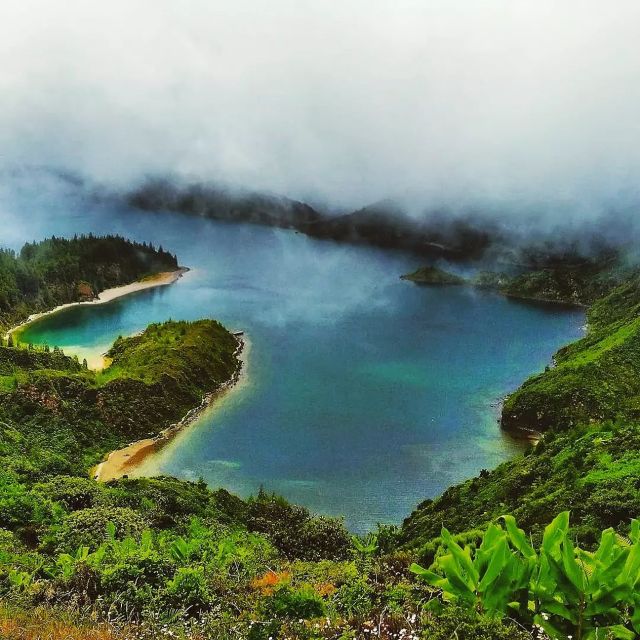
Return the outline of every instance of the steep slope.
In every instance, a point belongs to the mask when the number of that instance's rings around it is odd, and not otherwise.
[[[640,418],[640,322],[638,315],[640,304],[640,278],[634,276],[595,303],[588,313],[589,330],[585,338],[560,350],[554,357],[555,366],[540,374],[531,378],[505,400],[502,415],[502,425],[510,430],[522,429],[540,431],[551,429],[562,430],[577,424],[619,418],[634,420]]]

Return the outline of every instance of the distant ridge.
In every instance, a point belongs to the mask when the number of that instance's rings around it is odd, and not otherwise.
[[[307,204],[281,196],[245,190],[234,190],[209,185],[195,184],[178,185],[166,179],[154,179],[146,181],[143,185],[127,194],[126,199],[130,205],[143,210],[168,210],[215,219],[245,222],[285,228],[299,228],[318,221],[322,218],[321,214]]]
[[[214,219],[251,223],[297,230],[312,237],[412,251],[424,256],[443,257],[452,260],[465,260],[479,258],[495,239],[495,225],[489,225],[486,219],[481,220],[483,229],[472,223],[470,218],[450,217],[444,212],[436,212],[421,220],[409,216],[391,200],[385,200],[344,215],[333,216],[319,211],[305,203],[282,196],[245,190],[236,190],[204,184],[177,184],[168,179],[151,179],[126,195],[127,203],[136,208],[149,211],[167,210]]]

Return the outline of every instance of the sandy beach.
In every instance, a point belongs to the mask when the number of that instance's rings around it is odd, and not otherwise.
[[[246,377],[246,365],[249,343],[242,337],[238,337],[238,347],[236,352],[240,365],[231,379],[211,393],[205,395],[200,405],[190,410],[181,420],[162,431],[156,437],[139,440],[132,443],[123,448],[110,452],[103,461],[90,471],[90,476],[96,480],[102,482],[120,478],[130,473],[151,455],[159,450],[185,429],[197,421],[204,412],[212,407],[220,399],[241,382]]]
[[[77,306],[103,304],[107,303],[115,299],[141,291],[157,287],[169,285],[175,282],[190,270],[185,267],[181,267],[175,271],[165,272],[161,272],[145,279],[125,285],[104,290],[93,300],[63,304],[45,312],[30,315],[25,321],[7,331],[4,337],[7,339],[11,335],[19,331],[28,325],[42,318],[56,313],[68,308]]]

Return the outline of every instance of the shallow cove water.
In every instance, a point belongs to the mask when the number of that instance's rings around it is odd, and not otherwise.
[[[421,500],[438,495],[448,486],[494,466],[520,451],[524,445],[501,432],[496,422],[499,398],[546,365],[558,347],[580,336],[585,313],[552,306],[524,304],[466,287],[424,288],[399,280],[398,275],[416,267],[419,260],[401,254],[313,240],[292,232],[248,225],[227,224],[170,214],[145,214],[103,205],[79,216],[60,210],[54,220],[44,208],[27,229],[14,228],[12,242],[91,231],[98,233],[116,232],[171,248],[192,271],[174,285],[129,296],[104,305],[71,308],[33,324],[23,334],[21,340],[62,346],[68,353],[90,354],[105,351],[116,336],[136,333],[153,321],[215,317],[232,330],[244,330],[252,341],[246,382],[137,471],[142,474],[161,473],[189,479],[203,478],[213,487],[221,486],[246,497],[262,486],[321,513],[343,516],[353,531],[366,531],[379,522],[399,523]]]

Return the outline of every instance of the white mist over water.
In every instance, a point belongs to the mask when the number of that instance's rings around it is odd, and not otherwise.
[[[519,208],[571,208],[590,216],[614,205],[636,203],[640,172],[640,56],[636,55],[640,28],[640,4],[635,1],[557,0],[419,0],[321,2],[317,0],[192,0],[186,4],[163,0],[68,0],[62,4],[41,0],[3,0],[0,14],[0,151],[2,165],[48,165],[81,173],[98,182],[130,186],[149,174],[167,173],[273,191],[338,207],[356,207],[389,195],[438,205],[501,204],[510,215]]]

